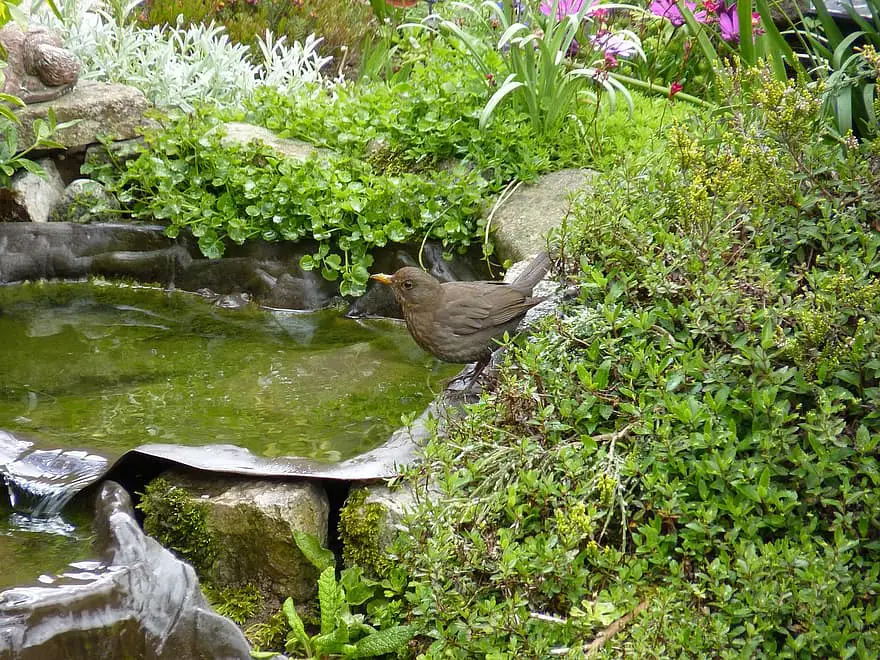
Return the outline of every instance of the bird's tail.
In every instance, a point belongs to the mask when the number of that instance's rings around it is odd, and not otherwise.
[[[535,256],[522,272],[516,278],[512,283],[518,289],[531,291],[537,283],[541,281],[550,269],[551,263],[548,253],[544,251]]]

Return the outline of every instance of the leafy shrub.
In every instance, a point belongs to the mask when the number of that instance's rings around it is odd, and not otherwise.
[[[640,657],[700,656],[725,657],[875,656],[880,645],[880,512],[878,449],[880,445],[880,297],[880,234],[875,224],[880,187],[874,156],[821,138],[820,93],[755,72],[723,79],[723,90],[731,111],[716,121],[696,121],[673,132],[665,149],[627,159],[594,190],[560,236],[562,275],[579,290],[579,299],[556,318],[547,319],[533,340],[513,346],[495,392],[468,409],[470,414],[426,447],[426,461],[410,474],[415,485],[433,478],[442,495],[419,510],[400,539],[397,562],[410,571],[409,610],[428,657],[541,657],[586,654],[598,632],[630,611],[641,610],[625,634],[613,639],[607,654]]]
[[[314,634],[310,634],[292,599],[288,598],[283,605],[282,611],[289,627],[284,650],[304,653],[304,658],[324,658],[329,656],[351,658],[362,658],[394,654],[403,649],[413,634],[410,628],[404,625],[393,625],[378,629],[367,623],[367,616],[360,609],[375,615],[378,603],[380,610],[384,599],[376,594],[379,583],[364,577],[359,567],[343,569],[337,581],[334,554],[323,547],[315,536],[295,531],[294,537],[298,547],[321,573],[318,580],[318,602],[320,610],[319,631]],[[272,651],[252,653],[254,658],[271,658],[277,654]]]
[[[372,247],[430,237],[439,239],[451,251],[464,249],[481,235],[478,213],[487,183],[478,173],[463,166],[433,173],[430,178],[410,173],[379,176],[368,162],[344,155],[318,153],[302,161],[283,157],[270,148],[252,143],[246,146],[222,145],[223,129],[217,117],[204,112],[174,118],[165,128],[146,136],[147,151],[116,174],[109,165],[92,172],[117,191],[121,203],[129,205],[134,217],[168,220],[167,235],[176,236],[184,227],[197,236],[202,253],[213,259],[223,255],[225,238],[240,244],[251,238],[293,241],[309,237],[319,242],[315,252],[300,263],[306,269],[319,269],[327,280],[341,279],[340,291],[344,296],[361,294],[369,277]]]
[[[449,256],[483,240],[486,230],[481,215],[488,198],[514,178],[530,181],[542,172],[568,165],[584,165],[615,149],[636,148],[666,116],[676,113],[664,101],[635,99],[645,123],[635,127],[623,114],[599,116],[611,127],[606,134],[590,108],[581,108],[552,139],[536,137],[527,119],[510,107],[488,128],[481,130],[477,120],[487,92],[475,76],[463,77],[442,47],[422,50],[413,61],[407,81],[377,82],[288,97],[264,88],[249,102],[246,118],[288,136],[302,138],[333,150],[301,161],[285,159],[263,146],[223,146],[221,119],[242,118],[234,113],[205,109],[186,116],[173,116],[164,128],[148,135],[146,151],[119,171],[105,165],[86,169],[114,190],[136,218],[167,221],[169,236],[187,228],[197,236],[203,253],[213,258],[222,256],[226,239],[239,243],[254,237],[270,240],[316,239],[317,251],[302,261],[303,268],[319,269],[328,280],[341,279],[341,293],[357,295],[363,291],[372,262],[371,249],[391,243],[419,242],[431,237],[443,242]]]
[[[445,37],[467,54],[470,65],[484,77],[484,83],[493,93],[481,112],[480,127],[484,126],[500,104],[511,98],[522,113],[528,115],[537,133],[547,135],[556,131],[577,102],[587,102],[597,107],[600,91],[609,98],[613,107],[618,92],[632,105],[626,89],[616,78],[609,76],[608,70],[619,65],[617,57],[644,55],[634,34],[623,32],[611,34],[606,17],[608,12],[599,5],[594,9],[586,2],[560,2],[556,0],[536,6],[525,4],[482,2],[476,9],[467,4],[456,5],[471,13],[471,20],[479,26],[473,32],[462,28],[465,18],[441,19],[435,14],[430,15],[418,26]]]
[[[877,101],[875,85],[880,69],[880,62],[876,56],[876,50],[880,45],[880,1],[870,0],[864,2],[871,19],[864,18],[851,6],[841,5],[858,29],[847,34],[842,31],[837,22],[830,14],[824,0],[818,0],[814,5],[821,30],[801,32],[811,59],[818,73],[825,81],[825,105],[840,136],[855,131],[865,138],[876,138],[880,132],[880,123],[875,105]]]

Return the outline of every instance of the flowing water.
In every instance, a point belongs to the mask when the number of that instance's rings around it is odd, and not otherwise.
[[[0,562],[15,569],[0,571],[0,588],[33,580],[87,554],[90,532],[82,519],[61,510],[73,485],[132,448],[145,443],[171,443],[185,445],[231,443],[263,456],[301,456],[334,463],[380,445],[400,425],[402,416],[420,412],[458,368],[438,362],[417,348],[402,325],[390,321],[345,319],[335,310],[311,313],[221,308],[196,295],[147,288],[100,284],[42,284],[0,287],[0,428],[12,432],[0,441],[0,472],[9,494],[0,496]]]

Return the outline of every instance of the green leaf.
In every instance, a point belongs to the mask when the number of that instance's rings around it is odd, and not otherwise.
[[[309,638],[305,630],[304,624],[296,611],[292,598],[287,598],[283,604],[282,610],[290,627],[294,639],[299,642],[304,650],[309,651]]]
[[[330,550],[323,547],[320,540],[315,536],[306,532],[296,530],[292,533],[297,546],[303,554],[319,571],[323,571],[331,567],[335,568],[336,563],[334,553]]]
[[[403,648],[413,636],[414,632],[410,626],[395,626],[371,634],[360,640],[356,645],[357,650],[352,657],[359,658],[365,658],[379,655],[395,653]]]
[[[516,74],[511,73],[506,79],[496,92],[492,96],[483,109],[480,115],[479,124],[480,129],[484,129],[498,104],[509,94],[516,89],[523,86],[523,82],[516,80]]]
[[[316,654],[321,655],[328,655],[339,654],[343,652],[344,647],[348,645],[350,638],[348,626],[342,620],[337,620],[337,626],[328,633],[315,636],[312,641]]]
[[[707,60],[714,65],[715,61],[718,60],[717,52],[710,42],[703,25],[697,22],[691,10],[685,4],[683,0],[677,0],[677,5],[690,31],[696,38],[699,46]]]
[[[338,616],[341,608],[344,603],[344,596],[335,579],[335,567],[328,567],[320,575],[318,581],[318,596],[320,608],[321,620],[321,634],[326,635],[330,633],[335,629]]]
[[[770,481],[770,472],[769,467],[765,467],[761,474],[759,478],[758,485],[758,492],[762,497],[766,496],[769,487]]]
[[[753,67],[756,63],[755,47],[753,39],[752,20],[752,0],[739,0],[736,7],[740,32],[739,44],[740,56],[743,62]]]

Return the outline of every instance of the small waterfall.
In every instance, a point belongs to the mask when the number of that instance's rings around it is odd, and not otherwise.
[[[60,512],[73,496],[106,470],[108,462],[106,458],[83,451],[55,449],[49,450],[35,449],[33,443],[20,439],[5,431],[0,430],[0,477],[6,485],[13,511],[12,521],[15,527],[63,534],[68,526],[60,517]]]

